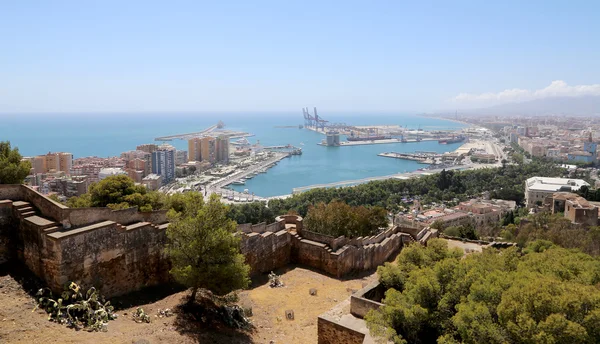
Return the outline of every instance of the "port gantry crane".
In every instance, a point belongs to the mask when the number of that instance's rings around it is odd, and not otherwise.
[[[326,123],[330,122],[321,118],[320,119],[317,113],[317,109],[318,108],[314,107],[314,111],[315,125],[316,130],[318,131],[320,127],[324,132],[325,130]]]
[[[309,113],[308,107],[302,109],[303,112],[304,122],[305,127],[313,127],[317,130],[321,129],[321,130],[325,131],[325,127],[328,126],[329,121],[322,118],[318,116],[316,107],[314,107],[314,116]]]
[[[308,108],[304,108],[302,109],[305,122],[304,126],[306,127],[310,127],[314,126],[315,120],[315,119],[309,112]]]

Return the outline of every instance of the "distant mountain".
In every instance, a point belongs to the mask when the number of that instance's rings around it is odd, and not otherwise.
[[[463,110],[458,109],[458,113],[467,115],[470,114],[493,115],[501,116],[502,115],[527,115],[532,116],[555,115],[586,116],[600,116],[600,96],[587,96],[583,97],[557,97],[541,99],[518,103],[508,103],[486,108]]]

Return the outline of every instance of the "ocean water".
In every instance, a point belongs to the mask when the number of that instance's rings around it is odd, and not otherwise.
[[[403,152],[426,151],[444,152],[455,150],[460,144],[441,145],[436,142],[382,144],[340,147],[325,147],[317,145],[326,136],[305,129],[291,128],[274,128],[279,126],[303,124],[302,113],[295,113],[211,113],[85,114],[30,114],[24,115],[0,114],[0,141],[9,140],[25,156],[44,154],[50,151],[65,151],[73,153],[75,158],[89,156],[117,156],[122,152],[135,149],[138,144],[153,143],[155,137],[200,131],[222,120],[227,129],[245,131],[256,135],[248,139],[252,142],[259,140],[262,145],[281,145],[290,144],[303,147],[303,155],[284,159],[265,174],[261,174],[246,182],[245,186],[235,186],[236,190],[248,189],[258,195],[266,197],[291,193],[293,188],[304,186],[414,171],[424,166],[415,162],[381,157],[376,154],[392,151]],[[413,129],[420,128],[425,130],[458,129],[465,126],[459,123],[405,114],[382,114],[372,113],[358,114],[342,113],[326,114],[322,116],[332,122],[354,125],[372,125],[395,124]],[[177,148],[187,150],[187,141],[176,140],[168,142]]]

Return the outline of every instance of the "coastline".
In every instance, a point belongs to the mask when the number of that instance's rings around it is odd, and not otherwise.
[[[414,115],[420,117],[437,119],[451,122],[458,123],[465,125],[469,128],[477,128],[480,127],[472,123],[466,122],[460,120],[436,116],[418,115]]]

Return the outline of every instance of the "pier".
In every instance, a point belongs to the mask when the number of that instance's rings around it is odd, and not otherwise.
[[[436,159],[442,158],[442,155],[437,153],[429,152],[402,153],[396,152],[386,152],[378,154],[378,156],[392,158],[407,160],[416,161],[423,164],[432,164],[436,163]]]
[[[236,131],[228,130],[223,129],[224,125],[221,121],[219,123],[201,131],[196,132],[158,137],[153,140],[158,141],[171,141],[176,139],[185,140],[189,140],[195,138],[210,136],[218,137],[220,136],[224,136],[230,139],[232,139],[255,136],[249,133]]]
[[[266,170],[275,165],[281,160],[291,155],[290,153],[280,152],[275,156],[267,160],[263,161],[259,164],[250,168],[242,170],[208,184],[205,189],[207,198],[210,194],[215,193],[222,195],[231,195],[229,201],[237,202],[258,201],[266,200],[265,198],[258,196],[239,192],[224,188],[227,186],[232,184],[236,181],[249,176],[252,174],[259,173]]]

